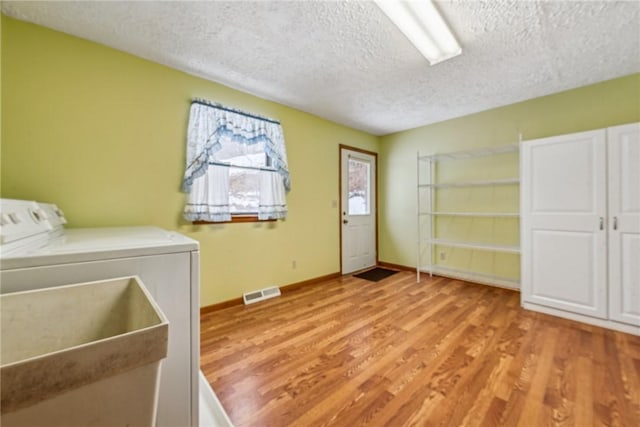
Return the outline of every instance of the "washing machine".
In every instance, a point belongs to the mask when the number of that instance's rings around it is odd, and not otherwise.
[[[168,427],[181,427],[204,425],[231,425],[222,408],[199,408],[201,403],[212,406],[220,404],[199,371],[199,247],[198,242],[180,234],[152,227],[65,228],[66,218],[56,205],[31,201],[0,199],[0,293],[6,293],[128,276],[137,275],[169,319],[168,355],[162,364],[158,401],[157,426]],[[215,414],[206,413],[200,423],[200,409],[207,409],[220,412]]]

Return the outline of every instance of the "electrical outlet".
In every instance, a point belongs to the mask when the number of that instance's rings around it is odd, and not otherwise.
[[[439,260],[441,261],[445,261],[446,259],[446,252],[442,251],[439,254]]]
[[[297,267],[297,262],[296,260],[292,260],[292,269],[296,269]]]

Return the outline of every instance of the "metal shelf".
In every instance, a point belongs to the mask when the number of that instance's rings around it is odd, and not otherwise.
[[[453,183],[424,184],[420,184],[418,188],[442,188],[465,187],[477,187],[482,186],[505,185],[516,185],[520,183],[519,178],[510,178],[506,179],[488,180]]]
[[[418,215],[429,216],[427,215],[436,216],[471,217],[508,217],[519,218],[521,214],[517,213],[493,212],[422,212]]]
[[[434,263],[436,246],[440,246],[485,251],[519,254],[521,248],[517,245],[506,245],[467,241],[452,240],[435,238],[438,226],[436,220],[438,216],[478,218],[519,218],[519,213],[513,212],[469,212],[474,206],[463,207],[464,212],[438,211],[435,194],[441,189],[460,188],[473,188],[497,186],[511,186],[520,184],[519,178],[483,179],[465,182],[448,182],[438,183],[436,171],[440,161],[471,159],[519,152],[519,144],[512,144],[504,146],[491,147],[448,153],[442,153],[427,155],[417,155],[417,217],[418,221],[417,232],[417,280],[420,281],[420,273],[424,268],[424,262],[428,260],[428,272],[446,276],[451,276],[465,280],[513,288],[519,288],[518,280],[471,271],[446,267]],[[476,205],[475,209],[482,209],[480,205]]]
[[[434,265],[428,265],[420,268],[420,271],[431,275],[433,274],[441,276],[479,283],[503,287],[511,289],[520,289],[520,281],[516,279],[468,270]]]
[[[493,147],[486,147],[477,149],[454,152],[419,156],[418,159],[424,161],[438,161],[445,160],[468,159],[504,154],[515,152],[519,150],[519,144],[509,144],[509,145]]]
[[[481,250],[492,251],[496,251],[510,253],[520,253],[520,247],[518,246],[506,245],[483,243],[450,240],[442,239],[424,239],[423,242],[428,243],[434,245],[463,248]]]

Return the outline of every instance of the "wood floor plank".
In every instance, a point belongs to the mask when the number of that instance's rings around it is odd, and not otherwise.
[[[580,408],[580,410],[575,411],[574,418],[576,426],[582,426],[595,425],[594,413],[593,388],[593,365],[591,360],[585,357],[579,356],[577,360],[575,373],[576,377],[576,396],[575,407]]]
[[[482,426],[640,426],[640,338],[521,309],[517,292],[438,277],[425,277],[417,284],[413,273],[401,272],[376,283],[348,276],[300,288],[280,297],[248,306],[233,306],[201,315],[201,367],[236,427],[261,426]]]

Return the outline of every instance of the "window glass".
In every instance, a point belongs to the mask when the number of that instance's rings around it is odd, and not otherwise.
[[[350,158],[348,164],[348,201],[348,211],[349,215],[370,215],[370,165],[368,162]]]
[[[222,148],[214,154],[214,161],[231,165],[229,173],[229,196],[230,214],[235,215],[257,214],[259,206],[260,179],[259,170],[269,166],[269,160],[265,152],[264,141],[253,144],[245,144],[237,142],[230,138],[224,138],[220,141]]]
[[[227,163],[236,166],[253,167],[257,168],[266,167],[267,165],[264,142],[260,142],[252,144],[246,144],[240,143],[229,138],[223,138],[220,142],[222,148],[214,154],[215,160],[223,163]]]

